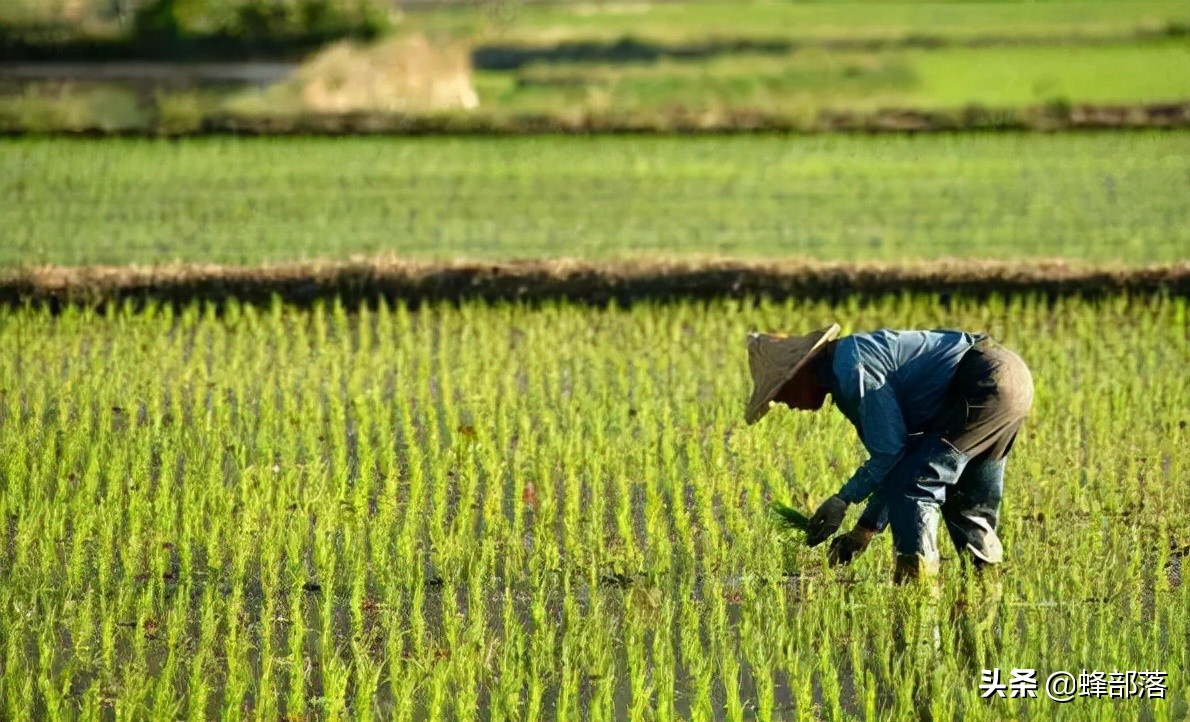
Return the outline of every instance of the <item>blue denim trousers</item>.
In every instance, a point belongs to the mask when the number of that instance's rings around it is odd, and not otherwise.
[[[895,476],[887,480],[890,487],[884,492],[887,515],[897,554],[920,554],[931,566],[938,561],[937,527],[939,519],[945,522],[950,537],[959,555],[968,555],[976,565],[1000,563],[1003,557],[1002,545],[996,532],[1004,484],[1005,458],[995,458],[988,453],[975,458],[969,457],[940,437],[922,438],[894,470]]]

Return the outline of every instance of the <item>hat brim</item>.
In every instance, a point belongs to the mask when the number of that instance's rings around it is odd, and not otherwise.
[[[795,364],[790,368],[789,372],[776,379],[774,383],[767,384],[763,387],[754,388],[752,397],[749,401],[745,415],[745,420],[748,425],[754,424],[768,413],[772,401],[782,388],[799,377],[805,378],[804,373],[809,367],[809,363],[820,353],[827,343],[838,337],[840,327],[837,323],[814,333],[819,334],[809,351]]]

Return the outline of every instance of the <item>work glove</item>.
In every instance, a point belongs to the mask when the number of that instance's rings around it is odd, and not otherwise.
[[[858,525],[848,532],[833,539],[828,552],[828,561],[831,566],[848,564],[863,552],[878,532]]]
[[[813,547],[825,541],[839,529],[846,513],[848,502],[834,494],[821,504],[809,521],[807,536],[807,545]]]

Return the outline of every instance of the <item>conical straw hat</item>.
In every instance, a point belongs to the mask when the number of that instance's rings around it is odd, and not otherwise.
[[[748,340],[749,365],[753,383],[753,392],[746,406],[745,419],[750,426],[765,415],[773,398],[783,386],[802,370],[824,345],[838,336],[840,329],[838,323],[832,325],[803,336],[781,336],[757,333],[749,333]]]

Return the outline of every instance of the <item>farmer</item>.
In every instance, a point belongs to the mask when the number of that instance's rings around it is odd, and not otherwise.
[[[840,528],[849,505],[869,500],[855,527],[832,541],[828,557],[831,564],[845,564],[864,551],[874,536],[890,524],[897,554],[894,580],[899,583],[935,573],[938,566],[937,527],[940,514],[957,549],[979,569],[1002,561],[1002,547],[996,533],[1006,458],[1033,399],[1031,374],[1021,359],[986,336],[950,330],[914,331],[880,330],[837,338],[841,327],[835,324],[807,335],[783,337],[753,333],[748,338],[749,363],[754,387],[744,415],[749,425],[760,419],[774,401],[795,409],[818,410],[828,396],[855,427],[870,456],[838,491],[819,506],[810,521],[807,543],[812,547],[825,541]]]

